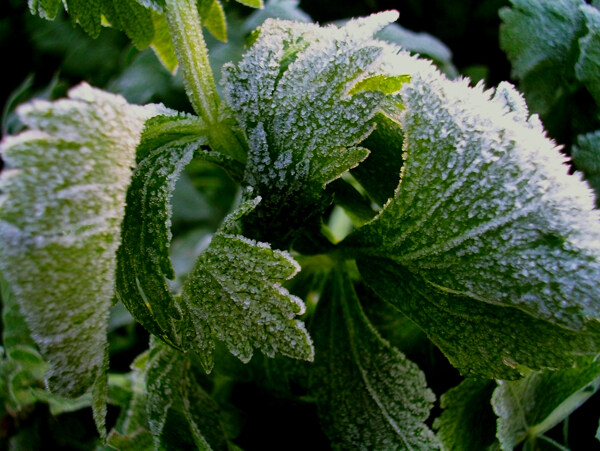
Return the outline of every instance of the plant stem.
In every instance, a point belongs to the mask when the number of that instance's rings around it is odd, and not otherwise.
[[[182,72],[182,76],[187,95],[196,113],[209,124],[215,124],[218,120],[218,114],[220,102],[211,68],[209,62],[208,54],[205,42],[203,38],[201,23],[195,0],[165,0],[165,14],[174,42],[176,52]]]

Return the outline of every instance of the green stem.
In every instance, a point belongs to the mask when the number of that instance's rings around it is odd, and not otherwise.
[[[203,37],[201,23],[196,4],[196,0],[166,0],[165,14],[174,42],[175,49],[182,72],[182,76],[186,92],[196,113],[210,125],[217,123],[220,100],[217,91],[216,86],[210,65],[206,45]]]

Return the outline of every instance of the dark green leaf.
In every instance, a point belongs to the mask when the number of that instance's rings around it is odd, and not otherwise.
[[[565,367],[573,365],[574,354],[595,354],[600,346],[600,324],[593,322],[579,332],[571,331],[543,320],[537,319],[514,307],[504,307],[479,301],[470,297],[449,293],[433,286],[400,265],[389,260],[369,259],[358,259],[358,267],[366,283],[380,296],[405,314],[421,327],[429,337],[444,353],[455,367],[465,375],[481,375],[489,378],[512,379],[520,377],[520,365],[534,369]]]
[[[316,397],[320,417],[334,449],[439,449],[440,445],[431,430],[424,424],[434,401],[434,395],[426,386],[424,374],[400,352],[383,340],[366,317],[347,275],[336,269],[332,275],[323,293],[314,318],[314,336],[317,349],[316,366],[311,375],[311,389]]]
[[[574,164],[579,170],[583,172],[584,177],[596,193],[596,206],[600,209],[600,131],[578,136],[577,143],[572,150],[572,156]]]
[[[600,386],[600,362],[594,358],[580,359],[578,367],[556,371],[533,372],[526,375],[524,379],[512,382],[500,381],[492,399],[494,410],[498,417],[498,430],[497,435],[504,450],[511,450],[522,441],[535,439],[562,421],[574,410],[582,404],[597,391]]]
[[[438,430],[438,435],[446,448],[450,450],[471,451],[478,451],[489,449],[496,441],[496,418],[490,401],[497,384],[492,380],[468,379],[464,380],[461,384],[445,393],[441,398],[441,406],[444,410],[441,416],[434,421],[434,428]]]
[[[579,40],[580,50],[580,55],[575,68],[575,72],[578,78],[587,88],[594,98],[598,106],[600,106],[600,11],[592,6],[585,4],[580,7],[584,17],[588,33]]]
[[[138,49],[143,49],[149,46],[153,42],[154,34],[154,25],[151,11],[138,3],[134,0],[104,0],[113,2],[115,17],[108,17],[108,19],[114,27],[124,31]]]
[[[77,22],[90,37],[96,38],[100,35],[101,25],[102,4],[107,0],[65,0],[67,9],[72,20]]]

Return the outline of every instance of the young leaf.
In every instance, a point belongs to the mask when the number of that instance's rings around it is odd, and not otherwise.
[[[581,359],[579,367],[554,371],[550,371],[529,373],[524,379],[512,382],[500,381],[493,395],[492,404],[495,412],[498,416],[498,426],[497,435],[503,450],[512,450],[521,442],[525,440],[534,440],[559,423],[597,391],[600,386],[600,361],[590,358],[586,360]]]
[[[267,232],[281,228],[290,233],[320,213],[323,201],[323,187],[366,158],[368,151],[356,145],[372,132],[375,124],[374,117],[383,107],[391,88],[398,89],[403,79],[399,74],[377,69],[398,50],[374,40],[371,35],[396,18],[398,13],[388,12],[351,22],[342,28],[268,20],[263,24],[259,38],[238,66],[227,65],[224,69],[225,95],[249,141],[250,149],[245,180],[264,200],[246,221],[246,229],[251,236],[264,236],[278,245],[286,242],[286,237],[269,236]],[[361,83],[368,85],[369,90],[360,90]],[[351,95],[354,86],[358,92]]]
[[[600,131],[596,131],[588,134],[578,136],[576,145],[572,148],[571,156],[576,167],[583,172],[585,178],[596,193],[596,206],[600,209]]]
[[[444,410],[441,416],[435,420],[433,427],[438,430],[438,435],[444,446],[449,450],[476,451],[488,449],[493,445],[496,440],[495,436],[496,430],[496,418],[490,402],[493,393],[496,386],[494,380],[475,379],[467,378],[459,385],[448,391],[441,398],[441,406]]]
[[[147,411],[149,426],[154,439],[155,449],[208,449],[227,450],[227,444],[224,431],[219,418],[218,409],[214,401],[203,391],[195,377],[195,371],[191,364],[189,354],[184,354],[159,342],[155,342],[151,349],[146,371],[146,381],[148,394],[147,403]]]
[[[440,449],[440,444],[432,432],[424,423],[433,404],[434,394],[427,388],[424,375],[416,365],[382,339],[364,314],[347,274],[335,269],[325,288],[314,317],[314,336],[317,350],[316,367],[311,375],[311,387],[317,402],[320,418],[334,449]]]
[[[376,219],[358,231],[353,242],[366,254],[393,259],[433,287],[444,293],[468,297],[486,304],[514,307],[530,315],[576,331],[592,318],[600,318],[599,288],[596,277],[600,269],[600,215],[594,209],[592,193],[580,179],[568,176],[561,157],[553,143],[546,138],[537,117],[529,117],[523,98],[508,83],[503,83],[494,91],[483,92],[482,87],[470,88],[466,81],[450,81],[421,61],[411,81],[401,93],[406,110],[401,120],[405,134],[405,157],[401,181],[393,200],[389,202]]]
[[[443,292],[396,262],[387,259],[361,258],[358,262],[358,267],[363,278],[375,292],[418,324],[435,344],[442,350],[452,364],[463,374],[510,380],[520,378],[520,366],[536,369],[565,367],[572,366],[574,354],[596,354],[600,346],[600,324],[592,322],[580,331],[572,331],[546,321],[535,318],[517,308],[493,305],[462,295]]]
[[[56,393],[68,396],[79,396],[102,374],[105,362],[107,317],[114,286],[115,254],[120,241],[120,230],[125,204],[125,197],[137,144],[146,118],[157,113],[157,108],[128,105],[122,97],[102,92],[84,84],[70,91],[69,98],[53,102],[37,101],[19,108],[20,119],[31,129],[16,136],[5,138],[0,147],[9,169],[3,171],[0,186],[2,192],[0,214],[0,268],[14,292],[32,334],[49,366],[46,378],[49,388]]]
[[[254,346],[270,357],[279,352],[290,357],[312,361],[313,355],[312,343],[303,323],[294,317],[304,312],[304,305],[300,299],[292,295],[280,284],[296,274],[300,268],[288,253],[271,249],[268,244],[255,241],[219,230],[214,236],[208,248],[199,258],[184,287],[181,299],[181,307],[188,322],[184,338],[184,347],[197,351],[207,372],[213,368],[212,353],[214,349],[213,334],[225,343],[231,352],[245,363],[252,357]]]
[[[588,34],[583,37],[579,40],[580,50],[580,55],[575,68],[575,72],[577,77],[587,88],[594,98],[598,106],[600,106],[600,11],[591,5],[583,4],[580,9],[584,16]]]

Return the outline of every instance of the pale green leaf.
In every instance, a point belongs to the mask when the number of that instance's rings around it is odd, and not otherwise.
[[[299,266],[287,252],[271,249],[268,244],[247,239],[242,236],[219,231],[214,235],[208,248],[199,258],[184,287],[181,299],[181,307],[188,322],[184,336],[184,347],[193,349],[198,352],[206,371],[210,371],[213,364],[212,355],[214,348],[213,335],[223,341],[234,355],[244,362],[249,362],[255,347],[270,357],[277,353],[305,360],[313,360],[312,343],[303,323],[295,318],[304,312],[304,304],[300,299],[290,294],[281,284],[299,271]],[[225,226],[232,222],[230,217]]]
[[[202,23],[216,39],[225,42],[227,41],[227,31],[225,14],[222,6],[219,0],[199,0],[198,10]]]
[[[252,7],[255,8],[263,8],[263,1],[261,0],[236,0],[237,2],[246,6]]]
[[[358,259],[358,267],[365,281],[376,293],[414,321],[444,353],[452,364],[464,375],[481,375],[488,378],[515,379],[520,377],[521,365],[533,369],[567,367],[573,364],[574,354],[596,354],[600,346],[600,325],[593,321],[581,331],[572,331],[546,321],[535,318],[517,308],[499,306],[479,301],[470,297],[441,291],[396,262],[386,259]]]
[[[291,233],[319,214],[327,201],[321,194],[324,186],[361,162],[369,153],[356,146],[371,133],[375,125],[374,117],[389,100],[387,94],[393,85],[399,88],[399,83],[389,83],[404,72],[388,72],[384,62],[394,57],[398,49],[371,38],[375,32],[398,17],[393,11],[350,22],[342,28],[269,20],[262,25],[259,38],[237,66],[229,65],[224,68],[225,95],[248,139],[250,148],[245,182],[255,188],[255,192],[263,197],[263,201],[246,221],[246,227],[251,236],[260,237],[265,235],[265,223],[270,231],[279,228]],[[377,90],[362,90],[351,96],[350,90],[358,83],[375,89],[378,81],[382,82]],[[278,246],[290,237],[266,236]]]
[[[164,15],[153,12],[152,17],[154,28],[154,37],[151,46],[154,51],[165,68],[174,74],[177,70],[178,62],[170,31]]]
[[[2,174],[0,188],[2,192],[0,214],[0,268],[13,291],[35,340],[49,364],[46,383],[53,392],[70,396],[79,396],[94,382],[103,369],[106,350],[106,331],[110,301],[113,295],[116,250],[120,241],[120,229],[125,207],[125,195],[134,161],[135,151],[145,120],[156,112],[156,108],[131,106],[121,97],[106,93],[84,84],[70,91],[69,98],[53,102],[36,101],[21,107],[18,111],[22,121],[31,129],[16,136],[4,138],[0,149],[8,167]]]
[[[511,450],[523,440],[532,440],[549,430],[567,417],[597,391],[600,386],[600,361],[591,358],[586,360],[582,359],[578,367],[556,371],[535,372],[527,374],[522,380],[510,382],[504,381],[498,381],[498,387],[493,393],[492,404],[495,412],[498,416],[497,436],[504,450]]]
[[[583,172],[585,179],[596,192],[596,206],[600,209],[600,131],[596,131],[588,134],[577,136],[577,144],[573,146],[571,155],[576,168]]]
[[[311,390],[316,398],[319,416],[334,449],[441,449],[440,444],[433,433],[425,424],[434,400],[434,395],[426,386],[425,376],[417,366],[381,337],[366,317],[347,275],[339,270],[335,270],[325,288],[313,320],[313,330],[317,351],[315,368],[311,375]]]
[[[401,181],[393,199],[387,204],[376,219],[358,231],[347,245],[359,247],[364,254],[393,259],[431,287],[449,295],[466,296],[488,305],[514,307],[534,317],[577,331],[592,318],[600,319],[600,289],[597,276],[600,271],[600,215],[594,208],[592,191],[578,178],[568,176],[564,161],[553,142],[547,139],[537,117],[529,117],[524,100],[512,86],[504,82],[494,91],[484,91],[481,86],[471,88],[466,81],[449,81],[424,62],[412,63],[407,55],[404,66],[414,70],[412,81],[400,93],[406,109],[401,121],[405,135],[405,155]]]
[[[224,430],[219,418],[218,408],[215,403],[203,390],[199,384],[189,354],[183,354],[156,341],[151,348],[150,357],[146,367],[147,401],[147,416],[150,430],[154,438],[155,449],[222,449],[227,450],[227,445]]]
[[[475,379],[467,378],[459,385],[453,388],[442,395],[440,404],[443,410],[442,415],[435,420],[433,427],[438,430],[438,436],[447,450],[478,451],[488,449],[496,442],[496,418],[491,405],[491,398],[496,386],[494,380]]]
[[[586,25],[588,32],[585,36],[579,39],[580,53],[579,58],[575,66],[575,72],[578,80],[582,82],[595,99],[596,104],[600,106],[600,11],[591,5],[583,4],[580,9],[584,16]]]

